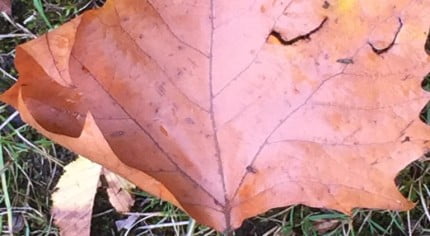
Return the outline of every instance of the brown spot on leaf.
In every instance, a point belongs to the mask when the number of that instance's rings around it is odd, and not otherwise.
[[[400,142],[402,143],[409,142],[410,141],[410,137],[408,136],[407,136]]]
[[[265,13],[266,11],[266,7],[263,5],[261,5],[260,10],[261,13]]]
[[[194,125],[195,123],[195,122],[191,117],[187,117],[186,119],[185,117],[185,122],[190,125]]]
[[[352,58],[340,58],[342,59],[337,59],[336,62],[344,64],[353,64],[354,62]]]
[[[88,68],[82,65],[81,68],[81,70],[85,73],[89,73],[89,72]]]
[[[328,9],[330,7],[330,3],[328,1],[324,1],[323,6],[321,6],[325,9]]]
[[[125,133],[126,132],[120,130],[118,131],[113,132],[109,135],[112,137],[119,137],[124,135]]]
[[[166,129],[162,126],[159,127],[159,128],[162,134],[166,136],[168,136],[168,133]]]

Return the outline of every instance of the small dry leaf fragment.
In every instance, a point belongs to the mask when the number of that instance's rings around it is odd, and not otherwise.
[[[117,231],[119,231],[124,230],[122,229],[129,230],[132,226],[133,228],[134,223],[139,219],[139,215],[135,214],[131,214],[133,215],[129,215],[127,218],[120,220],[115,221],[115,226],[116,224]]]
[[[180,207],[201,223],[211,226],[220,231],[229,231],[239,226],[243,220],[272,208],[299,203],[314,207],[330,208],[346,213],[357,207],[407,210],[414,206],[397,189],[393,180],[399,171],[429,148],[430,130],[417,116],[429,99],[429,95],[419,85],[428,71],[428,40],[430,16],[430,1],[390,0],[332,1],[322,6],[322,1],[296,1],[238,0],[233,3],[227,0],[207,1],[197,4],[193,1],[108,0],[103,8],[88,12],[46,35],[17,48],[16,64],[20,74],[19,82],[0,98],[19,109],[25,121],[50,138],[122,175],[143,189]]]
[[[318,235],[322,235],[327,232],[333,229],[338,226],[341,222],[340,220],[336,219],[323,219],[325,220],[320,220],[313,222],[314,229],[318,232]]]
[[[106,180],[108,185],[106,190],[109,198],[109,201],[114,208],[117,212],[122,213],[129,211],[130,207],[134,204],[134,199],[129,192],[129,191],[135,186],[128,181],[114,173],[104,168],[102,172]]]
[[[11,14],[11,0],[0,0],[0,12],[4,12],[9,15]]]
[[[55,223],[59,228],[62,236],[89,236],[90,234],[91,222],[94,199],[96,194],[102,168],[101,166],[83,157],[79,157],[75,161],[69,164],[64,168],[65,172],[61,177],[57,185],[56,184],[57,191],[54,192],[52,198],[53,204],[51,212],[53,216]]]
[[[22,214],[18,213],[14,214],[13,213],[12,222],[12,231],[11,233],[15,235],[15,234],[19,233],[23,230],[26,225],[25,222],[24,217]],[[5,226],[4,227],[2,233],[4,233],[4,235],[8,235],[6,234],[10,232],[10,231],[7,225]]]

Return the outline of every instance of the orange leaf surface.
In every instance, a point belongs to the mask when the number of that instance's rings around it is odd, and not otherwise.
[[[429,70],[429,57],[424,49],[430,22],[430,2],[405,0],[391,1],[350,0],[326,1],[243,0],[233,1],[179,1],[109,0],[103,8],[88,12],[46,35],[18,47],[16,65],[20,74],[19,82],[0,98],[18,108],[26,121],[48,137],[120,174],[143,189],[182,208],[198,221],[222,231],[238,228],[243,220],[274,207],[297,204],[334,209],[347,213],[356,207],[408,210],[414,205],[398,192],[393,179],[400,170],[423,154],[429,146],[430,130],[417,117],[430,97],[421,88],[421,81]]]

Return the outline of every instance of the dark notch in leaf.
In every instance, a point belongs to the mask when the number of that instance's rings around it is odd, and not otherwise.
[[[421,86],[425,91],[429,91],[430,93],[430,71],[426,76],[425,75],[421,84]]]
[[[420,115],[420,120],[429,125],[430,123],[430,102],[428,102],[425,107],[421,110]],[[425,76],[424,76],[421,86],[425,91],[430,91],[430,72]],[[426,45],[428,41],[429,40],[427,40]]]
[[[425,107],[421,110],[419,117],[420,117],[420,120],[429,125],[430,125],[430,102],[428,102]],[[424,77],[421,83],[421,86],[425,91],[430,92],[430,73],[429,71]],[[430,54],[430,29],[429,32],[427,34],[427,38],[424,47],[425,51],[429,56]]]
[[[430,56],[430,30],[429,30],[425,44],[424,48],[426,53]]]
[[[421,111],[419,116],[421,121],[428,125],[430,125],[430,103],[429,101]],[[425,91],[430,92],[430,72],[425,75],[422,82],[421,81],[421,86]],[[430,39],[427,39],[426,45],[425,47],[429,46],[427,45]],[[429,53],[427,50],[427,48],[426,47],[426,52]]]
[[[391,42],[387,47],[379,49],[374,46],[371,42],[368,42],[369,46],[372,48],[373,52],[379,55],[380,55],[387,52],[387,51],[393,47],[400,31],[403,26],[403,23],[400,17],[398,19],[399,25],[397,30],[392,41]]]
[[[428,125],[430,125],[430,102],[425,105],[425,106],[421,111],[419,117],[421,121]]]
[[[324,17],[324,18],[320,24],[315,28],[309,32],[303,35],[300,35],[292,39],[288,40],[283,37],[279,32],[273,30],[269,35],[269,37],[272,36],[279,40],[280,43],[284,45],[291,45],[301,40],[309,40],[311,35],[315,33],[321,29],[327,21],[328,19],[328,17]]]

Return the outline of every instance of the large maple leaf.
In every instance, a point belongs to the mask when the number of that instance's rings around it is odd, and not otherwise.
[[[422,78],[427,74],[429,57],[424,50],[430,19],[430,2],[417,0],[380,1],[362,0],[323,1],[247,0],[177,1],[109,0],[102,9],[90,11],[48,34],[18,47],[16,65],[20,73],[19,82],[0,98],[19,109],[24,119],[46,136],[124,176],[145,190],[178,205],[200,222],[221,231],[239,227],[243,219],[275,207],[297,204],[334,209],[348,213],[355,207],[379,208],[404,210],[414,206],[398,192],[393,180],[400,169],[424,153],[429,145],[430,131],[417,116],[430,97],[420,87]]]

